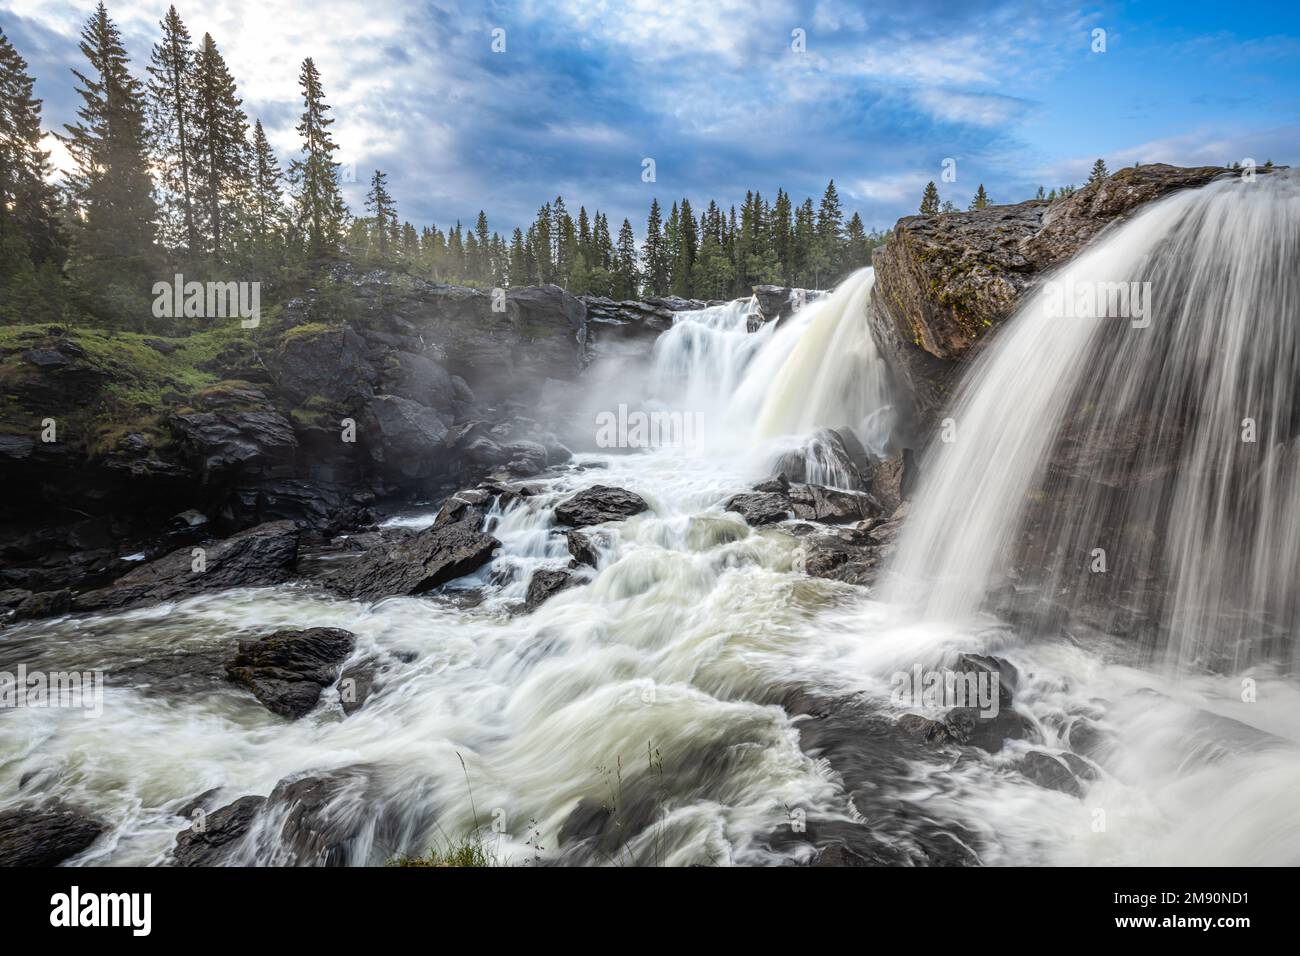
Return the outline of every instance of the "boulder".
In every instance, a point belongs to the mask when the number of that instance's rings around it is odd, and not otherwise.
[[[724,503],[724,510],[740,514],[749,525],[758,526],[780,522],[792,517],[793,507],[787,493],[773,491],[757,491],[735,495]]]
[[[203,866],[228,865],[232,862],[240,843],[248,833],[254,821],[267,802],[267,797],[250,795],[242,797],[230,804],[205,815],[200,825],[197,821],[179,833],[172,851],[172,861],[178,866]]]
[[[476,521],[471,520],[434,527],[406,537],[390,545],[373,548],[349,564],[322,576],[322,583],[343,595],[358,600],[377,600],[387,596],[421,594],[477,570],[491,560],[500,543],[497,539],[478,530]]]
[[[176,436],[183,455],[193,463],[205,483],[227,481],[238,477],[284,475],[291,472],[297,441],[293,427],[273,406],[263,390],[247,383],[225,383],[200,392],[194,400],[198,410],[174,414],[167,421]]]
[[[293,719],[303,716],[314,708],[324,687],[333,683],[338,676],[341,663],[350,655],[355,645],[355,635],[343,629],[318,627],[304,630],[284,629],[262,638],[240,641],[238,653],[226,665],[227,679],[247,686],[271,712]]]
[[[983,716],[978,708],[968,707],[951,708],[944,716],[944,723],[948,734],[954,742],[979,748],[991,753],[999,753],[1007,739],[1035,739],[1037,734],[1031,721],[1015,710],[999,707],[997,715]]]
[[[577,531],[567,531],[566,540],[569,552],[577,564],[594,568],[598,567],[601,551],[609,546],[610,542],[608,535],[597,533],[585,533]]]
[[[645,511],[649,508],[648,503],[638,495],[624,489],[601,485],[596,485],[581,491],[557,505],[554,512],[557,523],[576,529],[624,519]]]
[[[535,571],[529,581],[525,603],[525,611],[532,611],[555,594],[572,586],[578,582],[575,576],[567,570],[547,569],[540,569]]]
[[[376,468],[392,480],[403,482],[425,479],[452,471],[453,462],[444,443],[449,430],[438,412],[413,400],[393,395],[378,395],[368,400],[360,425],[358,437]]]
[[[88,849],[106,829],[101,822],[76,809],[56,802],[41,806],[21,807],[0,811],[0,866],[52,867]]]
[[[238,587],[266,586],[286,581],[293,573],[298,555],[299,531],[291,521],[277,521],[259,525],[228,538],[202,546],[202,570],[197,570],[195,548],[185,547],[130,571],[106,587],[80,594],[72,600],[75,611],[104,611],[154,604],[190,596],[204,591]]]
[[[884,509],[876,500],[864,492],[846,491],[808,484],[793,484],[781,473],[773,478],[756,485],[753,491],[732,496],[724,504],[725,510],[738,513],[751,525],[755,526],[780,522],[791,517],[830,524],[856,523],[880,515]]]
[[[278,391],[296,405],[322,399],[336,407],[345,410],[355,409],[374,394],[374,386],[379,376],[369,359],[366,341],[349,326],[332,326],[307,324],[293,328],[284,334],[268,361]]]

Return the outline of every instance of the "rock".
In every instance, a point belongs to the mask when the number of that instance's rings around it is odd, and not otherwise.
[[[947,727],[943,722],[934,720],[915,714],[904,714],[897,718],[898,726],[911,735],[938,746],[951,742],[952,739]]]
[[[375,689],[379,663],[371,658],[349,666],[341,674],[339,680],[339,689],[341,705],[345,715],[349,716],[363,707]]]
[[[574,585],[578,582],[571,573],[565,570],[540,569],[535,571],[530,579],[525,604],[525,610],[530,611],[534,610],[553,595]]]
[[[650,505],[637,494],[623,489],[600,485],[596,485],[581,491],[557,505],[554,512],[557,523],[577,529],[612,521],[622,520],[647,510]]]
[[[995,681],[999,690],[999,705],[1003,708],[1010,708],[1018,685],[1019,675],[1017,668],[1004,659],[992,656],[963,653],[958,656],[956,671],[966,673],[987,674]]]
[[[910,497],[918,481],[916,461],[913,451],[906,447],[896,454],[880,462],[876,466],[870,487],[886,512],[892,513],[906,500]]]
[[[385,547],[378,547],[366,552],[353,563],[325,575],[321,580],[328,587],[348,597],[359,600],[377,600],[386,596],[420,594],[475,571],[490,561],[500,544],[496,538],[480,532],[472,520],[430,528]]]
[[[259,525],[231,537],[202,547],[203,570],[196,570],[195,548],[181,548],[160,559],[144,564],[119,578],[107,587],[77,595],[72,601],[75,611],[104,611],[159,603],[193,595],[204,591],[238,587],[264,586],[283,582],[293,574],[298,554],[299,532],[291,521],[278,521]]]
[[[823,428],[817,430],[801,447],[786,453],[777,461],[776,474],[784,477],[791,483],[818,483],[831,487],[864,491],[868,489],[874,470],[873,466],[865,450],[853,432],[847,428],[837,430]]]
[[[822,293],[812,290],[807,290],[768,284],[752,286],[755,309],[750,314],[746,329],[751,333],[756,332],[766,324],[774,321],[778,325],[804,305],[820,297]]]
[[[854,523],[880,515],[883,510],[881,505],[867,493],[837,490],[809,484],[791,485],[788,495],[795,517],[830,524]]]
[[[813,534],[805,537],[802,546],[802,558],[796,561],[796,566],[810,576],[837,580],[845,583],[869,587],[873,585],[888,553],[869,533],[855,530],[843,530],[827,534]]]
[[[14,618],[19,620],[23,619],[48,617],[68,612],[72,605],[72,592],[66,588],[32,594],[14,608]]]
[[[751,525],[755,526],[780,522],[790,517],[832,524],[854,523],[880,515],[883,509],[870,495],[861,492],[845,491],[807,484],[791,484],[782,473],[756,486],[754,491],[733,496],[724,503],[725,510],[738,513]]]
[[[452,377],[443,366],[426,355],[400,351],[396,351],[387,356],[380,371],[380,384],[384,392],[435,410],[447,410],[458,404],[469,405],[473,400],[472,391],[467,395],[459,391]],[[468,387],[461,379],[461,384],[467,391]]]
[[[597,568],[601,551],[610,545],[609,536],[599,533],[584,533],[577,531],[567,531],[566,536],[568,549],[573,559],[577,564]]]
[[[276,411],[264,391],[248,383],[230,382],[214,386],[199,393],[194,400],[199,410],[173,415],[167,420],[187,458],[194,462],[205,483],[224,481],[248,475],[257,476],[285,475],[290,473],[298,441],[289,422]]]
[[[378,373],[369,360],[367,344],[361,336],[349,326],[302,325],[286,332],[269,358],[268,364],[279,392],[297,406],[321,399],[342,410],[355,410],[373,395]]]
[[[205,815],[201,828],[195,823],[178,834],[172,853],[174,864],[181,866],[202,866],[229,865],[235,862],[240,843],[248,833],[255,819],[267,802],[267,797],[250,795],[242,797],[230,804]]]
[[[303,716],[314,708],[324,687],[336,681],[341,663],[352,653],[356,637],[345,629],[317,627],[304,630],[284,629],[259,639],[241,641],[237,655],[226,664],[228,679],[250,688],[259,701],[274,713],[293,719]]]
[[[105,829],[103,824],[78,810],[57,802],[41,806],[22,807],[0,811],[0,866],[29,866],[46,867],[55,866],[89,848]]]
[[[872,252],[876,277],[867,314],[874,340],[913,397],[913,415],[928,417],[947,400],[954,374],[975,345],[1014,312],[1026,291],[1039,282],[1044,272],[1078,253],[1090,240],[1150,202],[1175,190],[1200,186],[1230,172],[1220,167],[1180,168],[1159,164],[1121,169],[1101,183],[1086,186],[1068,197],[929,216],[909,216],[899,220],[885,243]]]
[[[992,716],[982,716],[979,708],[967,707],[952,708],[943,718],[950,738],[960,744],[977,747],[991,753],[996,753],[1002,749],[1006,739],[1034,739],[1037,735],[1032,723],[1017,711],[1000,707],[997,714]]]
[[[739,513],[751,527],[781,522],[793,516],[793,507],[787,494],[775,491],[758,491],[736,495],[726,501],[723,508],[727,511]]]
[[[1025,755],[1020,764],[1021,773],[1038,785],[1046,789],[1056,790],[1077,797],[1082,797],[1084,789],[1066,762],[1060,757],[1041,751],[1031,751]]]
[[[362,445],[379,470],[394,480],[406,482],[451,472],[453,464],[444,442],[449,430],[440,415],[432,409],[409,399],[391,395],[378,395],[368,401],[360,430]]]

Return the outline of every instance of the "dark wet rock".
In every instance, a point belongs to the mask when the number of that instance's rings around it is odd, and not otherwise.
[[[965,673],[986,674],[997,684],[1000,707],[1010,707],[1019,683],[1019,673],[1016,667],[1004,659],[993,656],[964,653],[958,656],[956,670]]]
[[[991,753],[999,753],[1007,739],[1032,740],[1037,739],[1037,733],[1031,721],[1016,710],[1000,707],[995,715],[984,715],[978,707],[959,707],[949,710],[944,717],[944,722],[951,739],[956,743],[976,747]]]
[[[445,444],[448,428],[439,412],[413,400],[393,395],[378,395],[368,400],[361,420],[358,435],[364,448],[377,469],[391,480],[407,482],[449,473],[455,466]]]
[[[14,608],[14,618],[19,620],[27,618],[41,618],[66,613],[71,609],[73,597],[71,591],[65,588],[56,590],[33,593]]]
[[[1073,717],[1066,728],[1065,739],[1072,751],[1095,760],[1101,755],[1108,742],[1108,736],[1095,722],[1085,717]]]
[[[367,659],[349,666],[340,675],[338,685],[341,705],[345,715],[350,715],[361,709],[369,699],[376,687],[379,670],[379,662],[373,659]]]
[[[531,611],[556,594],[578,583],[574,575],[565,570],[541,569],[535,571],[530,579],[524,609]]]
[[[292,426],[273,406],[264,391],[250,383],[230,382],[210,387],[194,397],[196,410],[172,415],[168,423],[177,437],[183,455],[192,462],[204,482],[220,482],[247,476],[290,475],[298,442]]]
[[[314,708],[324,687],[333,683],[338,676],[340,665],[351,653],[355,645],[355,636],[350,632],[336,628],[311,628],[304,630],[285,629],[259,639],[241,641],[237,655],[226,664],[228,679],[248,687],[265,706],[275,713],[293,719],[303,716]]]
[[[1046,789],[1055,790],[1077,797],[1082,797],[1084,789],[1066,761],[1061,757],[1042,751],[1031,751],[1022,758],[1019,767],[1021,773],[1036,784]]]
[[[876,464],[870,488],[880,502],[887,513],[892,513],[906,500],[911,497],[918,480],[918,474],[915,456],[911,449],[907,448]]]
[[[978,863],[980,838],[956,820],[944,820],[933,814],[920,812],[917,805],[898,796],[913,786],[916,762],[939,764],[944,758],[940,751],[913,727],[878,712],[867,698],[858,696],[832,698],[798,689],[785,693],[780,704],[795,720],[801,747],[811,758],[824,760],[838,776],[854,809],[866,823],[848,828],[831,827],[822,839],[828,846],[841,846],[855,855],[882,865],[972,865]],[[809,836],[815,835],[814,820],[808,819]]]
[[[876,540],[868,533],[856,530],[845,530],[832,533],[814,533],[804,537],[801,558],[796,561],[796,566],[810,576],[841,581],[845,583],[868,587],[873,585],[884,563],[885,556]]]
[[[55,866],[89,848],[106,828],[101,822],[74,808],[58,803],[52,803],[42,806],[21,807],[0,811],[0,866]]]
[[[774,322],[778,325],[805,305],[821,297],[821,292],[763,283],[752,287],[755,306],[748,319],[747,330],[752,333],[758,331],[765,324]]]
[[[600,533],[585,533],[577,531],[567,531],[566,538],[568,549],[574,561],[579,565],[583,565],[594,568],[598,567],[601,551],[609,547],[610,543],[608,536]]]
[[[804,442],[802,446],[783,455],[776,465],[776,475],[782,476],[792,483],[806,483],[819,475],[824,480],[829,480],[834,487],[863,491],[868,490],[874,471],[874,464],[854,433],[847,428],[837,430],[823,428],[818,430]]]
[[[869,495],[861,492],[845,491],[808,484],[792,484],[784,474],[779,473],[774,477],[756,485],[753,491],[736,495],[727,500],[724,505],[725,510],[741,514],[748,524],[755,526],[780,522],[792,517],[832,524],[856,523],[881,514],[883,508]]]
[[[739,513],[751,527],[780,522],[792,517],[793,509],[788,494],[776,491],[757,491],[735,495],[723,504],[726,511]]]
[[[493,499],[492,493],[482,488],[462,490],[444,500],[432,526],[436,528],[451,524],[466,524],[476,530],[481,531]]]
[[[897,719],[898,726],[912,736],[916,737],[936,746],[942,746],[953,741],[946,724],[940,721],[933,720],[920,715],[910,713],[901,715]]]
[[[323,575],[321,581],[328,587],[354,600],[375,600],[388,596],[422,594],[455,579],[474,572],[489,562],[501,544],[497,539],[478,530],[474,520],[433,527],[403,538],[390,545],[374,548],[346,566]]]
[[[672,327],[677,312],[705,308],[709,303],[699,300],[648,297],[645,301],[628,300],[618,301],[602,296],[581,296],[586,307],[588,326],[594,343],[598,348],[610,341],[642,341],[651,342],[661,333]]]
[[[107,587],[77,595],[72,602],[75,611],[103,611],[153,604],[185,597],[205,591],[237,587],[264,586],[283,582],[292,575],[298,555],[299,531],[291,521],[280,521],[260,525],[223,540],[204,545],[202,570],[196,570],[194,549],[184,548],[134,569]]]
[[[432,409],[453,409],[458,403],[467,406],[473,402],[472,391],[465,392],[459,389],[450,373],[438,362],[426,355],[400,351],[396,351],[387,355],[380,371],[380,384],[384,392]],[[462,379],[461,386],[468,390]]]
[[[558,523],[576,529],[618,520],[622,520],[647,510],[650,505],[637,494],[624,489],[600,485],[596,485],[581,491],[557,505],[555,509],[555,518]]]
[[[174,864],[181,866],[201,866],[230,865],[235,855],[257,816],[267,803],[267,797],[250,795],[242,797],[225,807],[204,815],[178,834],[172,853]]]

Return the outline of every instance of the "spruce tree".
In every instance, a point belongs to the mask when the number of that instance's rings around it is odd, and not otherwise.
[[[202,245],[216,263],[227,260],[233,247],[241,213],[249,208],[253,187],[251,176],[252,160],[247,141],[247,119],[241,107],[234,80],[211,35],[204,34],[195,62],[194,132],[195,199],[202,216]]]
[[[816,227],[819,261],[815,277],[819,285],[824,281],[834,280],[839,272],[843,241],[843,216],[838,194],[832,179],[824,192],[818,211]]]
[[[694,281],[693,274],[698,242],[697,227],[689,200],[684,197],[681,203],[678,228],[677,250],[672,270],[672,294],[686,298],[694,296]]]
[[[920,206],[919,213],[926,216],[937,215],[940,210],[940,197],[936,186],[934,182],[930,180],[924,190]]]
[[[978,187],[977,192],[974,197],[971,204],[970,209],[974,210],[986,208],[991,203],[982,182]]]
[[[61,316],[63,293],[61,270],[66,251],[63,234],[59,224],[55,191],[48,181],[50,170],[47,151],[41,149],[41,101],[33,97],[33,80],[23,59],[0,30],[0,317],[27,322],[58,320]]]
[[[327,116],[330,107],[326,104],[319,74],[311,57],[304,59],[299,79],[305,108],[297,130],[302,139],[302,158],[292,161],[289,177],[295,186],[298,224],[305,235],[307,255],[313,260],[332,256],[337,250],[346,214],[339,183],[339,164],[332,159],[337,148],[328,130],[334,120]]]
[[[77,112],[78,123],[66,125],[62,137],[76,166],[68,178],[69,195],[75,211],[72,220],[77,252],[75,267],[86,289],[96,290],[86,304],[113,321],[137,321],[149,314],[149,293],[156,274],[155,223],[157,213],[149,167],[143,85],[131,75],[120,33],[101,2],[82,30],[80,48],[90,65],[86,74],[74,69],[82,104]]]
[[[667,254],[666,242],[662,232],[662,215],[657,199],[653,199],[648,216],[646,236],[642,251],[642,260],[644,271],[644,293],[651,296],[664,296],[670,293],[669,280],[670,261]]]
[[[1087,185],[1091,186],[1102,182],[1109,177],[1109,173],[1107,167],[1103,159],[1098,158],[1093,165]]]
[[[614,297],[623,300],[634,298],[638,294],[640,281],[636,243],[633,230],[629,220],[625,218],[620,228],[616,250],[616,264],[614,270]]]
[[[280,240],[285,217],[281,184],[283,176],[278,162],[259,119],[255,124],[253,138],[252,227],[259,266],[263,266]]]
[[[373,219],[372,243],[377,252],[377,259],[382,264],[389,264],[389,241],[392,225],[396,220],[396,206],[386,188],[386,175],[376,168],[371,180],[371,187],[366,199],[366,209],[372,213]]]
[[[191,170],[195,105],[195,55],[190,34],[172,5],[161,22],[162,38],[154,45],[148,70],[149,116],[163,199],[162,217],[164,240],[183,244],[188,252],[197,251],[199,245],[195,219]]]

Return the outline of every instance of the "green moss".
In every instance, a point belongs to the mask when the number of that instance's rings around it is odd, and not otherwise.
[[[313,322],[296,326],[285,331],[279,339],[282,343],[311,338],[323,333],[328,332],[338,327],[324,323]]]

